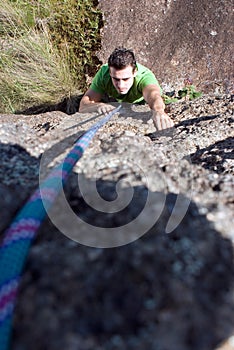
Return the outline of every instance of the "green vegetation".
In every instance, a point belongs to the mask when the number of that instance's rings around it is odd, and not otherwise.
[[[52,104],[57,104],[66,98],[69,111],[73,110],[72,97],[79,94],[82,89],[86,88],[87,76],[94,74],[99,67],[99,63],[95,55],[100,46],[100,28],[102,24],[101,14],[97,9],[98,1],[88,0],[71,0],[67,1],[57,0],[17,0],[13,1],[7,0],[2,0],[0,10],[0,112],[7,113],[21,111],[34,106],[42,106],[46,107]]]
[[[171,97],[165,94],[163,96],[164,101],[166,105],[176,102],[179,100],[183,99],[183,98],[191,100],[195,99],[201,96],[202,96],[202,92],[198,92],[195,87],[189,79],[185,79],[184,84],[185,82],[185,86],[183,88],[178,91],[177,95],[176,96],[174,92]]]
[[[178,95],[180,99],[184,97],[189,97],[189,100],[192,100],[201,96],[203,94],[200,92],[196,91],[195,86],[193,85],[186,85],[184,88],[178,91]]]

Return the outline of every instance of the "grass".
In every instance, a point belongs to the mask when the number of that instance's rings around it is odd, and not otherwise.
[[[66,57],[63,58],[61,54],[56,49],[51,42],[45,31],[39,33],[32,31],[26,35],[15,38],[11,40],[11,46],[1,52],[0,88],[0,92],[2,99],[0,103],[0,108],[6,112],[14,112],[18,110],[28,108],[34,105],[42,105],[55,104],[65,97],[70,96],[76,92],[76,86],[69,71],[69,67],[66,61]]]
[[[41,105],[48,106],[52,104],[58,104],[64,99],[69,101],[67,108],[74,109],[71,105],[72,96],[80,94],[85,85],[86,77],[94,63],[98,66],[94,52],[99,46],[99,27],[100,17],[96,16],[97,10],[91,6],[94,1],[78,1],[72,0],[68,2],[51,0],[27,1],[20,0],[16,1],[2,0],[0,11],[0,113],[13,113]]]

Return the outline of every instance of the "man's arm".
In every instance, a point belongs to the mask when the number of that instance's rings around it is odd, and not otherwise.
[[[82,98],[80,102],[79,111],[81,113],[91,113],[89,112],[107,113],[115,108],[112,105],[104,103],[101,102],[102,96],[103,95],[91,89],[88,89],[87,91]]]
[[[145,100],[146,101],[153,112],[152,118],[155,126],[157,130],[160,130],[168,128],[173,127],[174,124],[170,117],[165,113],[165,105],[161,96],[160,89],[156,84],[152,84],[145,86],[143,89],[143,96]]]

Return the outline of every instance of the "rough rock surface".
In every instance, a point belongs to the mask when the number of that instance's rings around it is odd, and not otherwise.
[[[102,47],[99,57],[104,63],[110,54],[117,45],[132,48],[136,53],[138,61],[152,69],[163,87],[168,90],[183,86],[183,80],[188,77],[193,80],[198,89],[204,91],[223,91],[227,93],[233,92],[233,53],[234,49],[233,38],[233,0],[218,0],[210,1],[198,0],[194,1],[180,0],[128,0],[124,1],[116,0],[99,0],[99,5],[104,15],[105,24],[102,35]]]
[[[70,207],[86,224],[80,226],[70,221],[59,197],[54,208],[54,213],[68,230],[76,228],[76,242],[63,235],[48,218],[44,223],[31,249],[24,272],[15,313],[12,350],[72,350],[113,349],[188,350],[232,350],[234,317],[233,280],[234,275],[233,252],[234,233],[233,228],[233,103],[232,95],[207,95],[193,101],[184,101],[171,105],[169,113],[175,122],[175,128],[161,133],[155,133],[148,107],[124,105],[119,114],[113,117],[98,133],[71,175],[65,187],[65,196]],[[0,173],[1,233],[7,227],[15,213],[23,204],[38,183],[39,173],[43,176],[57,163],[62,160],[77,138],[100,117],[88,114],[67,115],[61,112],[49,112],[41,115],[25,116],[0,115],[0,134],[1,164]],[[126,228],[126,236],[130,241],[142,228],[142,221],[129,230],[128,225],[144,212],[148,195],[154,194],[150,209],[143,217],[143,226],[150,223],[149,230],[138,239],[128,244],[105,249],[91,237],[91,228],[108,230]],[[117,197],[124,197],[118,208]],[[77,181],[80,177],[83,182],[83,189]],[[97,194],[92,184],[97,184]],[[124,200],[133,193],[129,201]]]

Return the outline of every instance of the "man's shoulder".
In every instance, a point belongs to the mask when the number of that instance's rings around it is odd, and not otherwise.
[[[149,73],[153,74],[153,73],[150,69],[143,65],[139,63],[137,63],[137,75],[141,76]]]
[[[105,75],[109,75],[109,67],[107,63],[105,64],[104,64],[100,67],[99,72],[100,70],[102,74]]]
[[[91,89],[102,94],[106,92],[110,81],[109,69],[108,64],[103,64],[99,69],[95,76],[94,77],[90,86],[90,90]]]
[[[140,91],[143,91],[144,87],[145,87],[148,85],[155,84],[159,86],[158,80],[156,78],[154,73],[148,68],[141,64],[137,63],[137,74],[135,79],[135,83]]]

